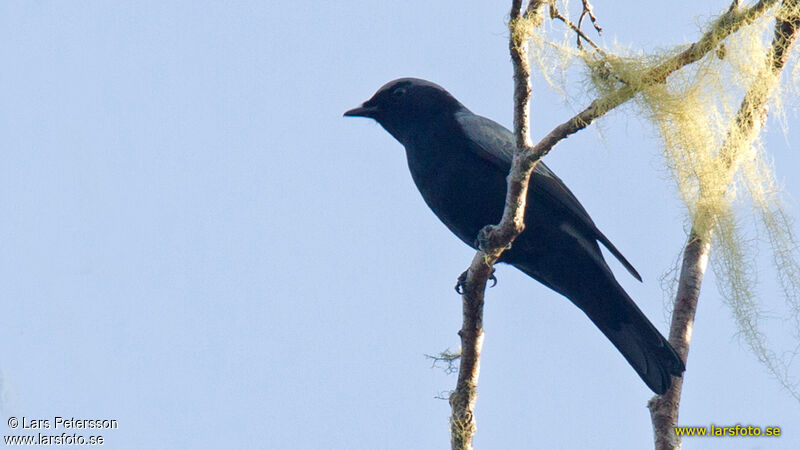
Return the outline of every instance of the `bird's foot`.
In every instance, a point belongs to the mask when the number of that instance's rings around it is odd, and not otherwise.
[[[466,282],[467,276],[469,269],[467,269],[459,275],[455,288],[456,292],[460,295],[463,295],[464,292],[463,289]]]
[[[474,248],[480,251],[488,254],[489,251],[494,251],[499,244],[497,240],[501,238],[499,231],[499,227],[495,225],[486,225],[478,233],[473,244]],[[503,249],[504,251],[511,249],[513,243],[508,243]]]
[[[487,225],[480,230],[475,240],[474,245],[476,249],[481,251],[486,252],[486,249],[490,247],[490,238],[493,231],[496,227],[492,225]]]
[[[492,285],[489,287],[494,287],[496,286],[498,281],[495,275],[495,270],[496,269],[492,268],[492,272],[488,280],[492,281]]]
[[[469,269],[460,274],[457,280],[457,284],[455,286],[456,291],[459,295],[463,295]],[[498,281],[495,275],[495,270],[493,267],[491,274],[488,280],[492,281],[491,287],[496,286]]]

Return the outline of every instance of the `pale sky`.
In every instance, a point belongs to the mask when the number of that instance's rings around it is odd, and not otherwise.
[[[512,82],[505,23],[510,2],[473,2],[43,1],[0,2],[0,137],[4,158],[0,168],[0,291],[4,320],[0,332],[0,407],[3,417],[117,419],[120,428],[103,432],[107,449],[448,449],[448,403],[434,398],[455,387],[456,377],[431,368],[424,355],[457,348],[461,301],[452,288],[458,275],[468,266],[474,252],[452,235],[426,207],[409,176],[402,147],[374,122],[340,117],[389,80],[404,76],[424,77],[443,86],[476,113],[511,126]],[[651,449],[652,433],[646,402],[653,395],[616,350],[574,305],[511,267],[500,266],[498,286],[487,291],[486,333],[477,409],[476,449],[559,448]],[[644,276],[641,285],[609,258],[620,282],[662,333],[668,332],[660,278],[678,256],[685,239],[685,213],[662,161],[655,131],[625,107],[557,146],[545,160],[582,202],[600,228]],[[782,426],[781,438],[684,439],[684,449],[800,448],[800,408],[747,350],[710,274],[703,287],[685,381],[680,424]],[[729,1],[626,2],[593,2],[606,42],[649,50],[692,42],[710,17],[728,7]],[[797,129],[784,136],[777,121],[768,123],[766,144],[787,195],[787,210],[798,216],[800,189]],[[536,77],[532,113],[535,140],[585,105],[578,97],[570,107]],[[767,312],[782,306],[766,243],[757,241],[760,295]],[[791,335],[769,335],[778,351],[792,348]],[[796,125],[798,116],[790,108],[786,123]]]

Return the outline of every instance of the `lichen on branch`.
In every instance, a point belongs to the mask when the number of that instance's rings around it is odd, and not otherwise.
[[[737,2],[709,24],[707,30],[696,43],[650,54],[622,49],[580,49],[571,44],[568,31],[555,39],[541,26],[531,38],[531,54],[547,80],[566,93],[568,88],[564,74],[567,68],[582,65],[584,77],[581,87],[589,86],[596,97],[592,104],[599,111],[607,111],[631,99],[638,109],[652,124],[663,145],[664,161],[675,182],[686,209],[691,229],[699,236],[714,236],[716,251],[712,259],[720,290],[731,309],[745,343],[792,395],[800,398],[787,368],[794,349],[782,353],[771,350],[761,329],[762,315],[758,306],[755,271],[741,270],[746,267],[753,268],[754,248],[740,244],[751,240],[739,226],[742,209],[754,211],[768,235],[778,276],[786,298],[786,314],[794,323],[800,323],[800,254],[792,229],[792,219],[784,209],[774,183],[774,174],[759,141],[759,134],[766,119],[766,109],[778,114],[787,91],[780,89],[779,74],[790,54],[789,47],[800,10],[796,1],[760,1],[748,7],[739,7]]]

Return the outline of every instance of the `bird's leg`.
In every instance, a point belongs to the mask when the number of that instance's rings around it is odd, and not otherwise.
[[[466,269],[463,273],[459,275],[455,289],[458,294],[462,296],[464,292],[463,289],[466,282],[467,276],[469,269]],[[492,282],[491,288],[497,285],[497,279],[494,274],[495,272],[495,268],[492,268],[492,272],[489,278]]]

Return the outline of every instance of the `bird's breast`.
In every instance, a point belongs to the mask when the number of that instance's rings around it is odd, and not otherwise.
[[[506,187],[505,174],[481,158],[456,144],[449,143],[444,145],[429,145],[424,147],[411,145],[406,147],[408,163],[412,178],[426,203],[441,221],[464,242],[472,246],[480,229],[487,225],[498,223],[502,215],[505,198]]]

